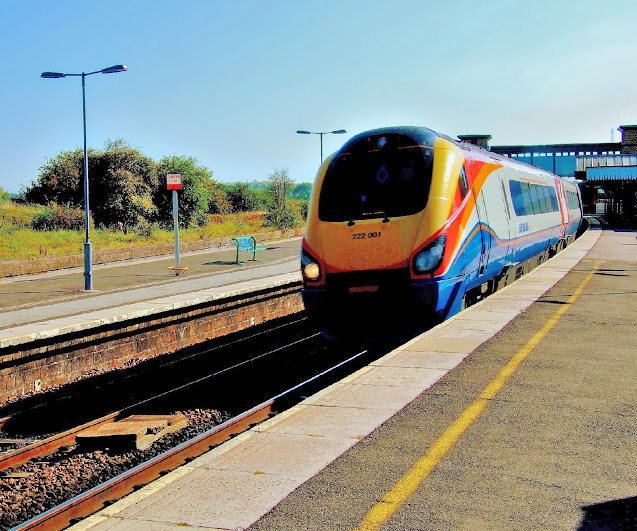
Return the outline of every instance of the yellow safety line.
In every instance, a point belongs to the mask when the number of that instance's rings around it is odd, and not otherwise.
[[[543,339],[580,295],[601,264],[599,260],[563,306],[558,309],[543,326],[511,359],[488,385],[479,396],[428,450],[424,456],[410,469],[382,499],[376,506],[371,509],[356,529],[356,531],[366,531],[379,530],[401,506],[453,446],[486,406],[504,386],[508,379],[528,355]]]

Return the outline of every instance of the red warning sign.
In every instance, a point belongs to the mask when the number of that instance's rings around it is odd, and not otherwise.
[[[170,190],[180,190],[182,189],[181,178],[181,174],[168,174],[167,177],[167,189]]]

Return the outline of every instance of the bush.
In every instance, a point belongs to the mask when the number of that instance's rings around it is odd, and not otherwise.
[[[152,223],[145,220],[141,220],[135,225],[134,232],[138,235],[142,237],[147,238],[151,237],[154,233],[159,231],[160,227],[158,223]]]
[[[0,202],[7,202],[11,200],[11,194],[7,192],[6,193],[2,187],[0,187]]]
[[[309,201],[304,201],[300,206],[300,211],[301,217],[305,220],[307,220],[309,209]]]
[[[141,220],[149,220],[155,213],[156,209],[153,203],[152,192],[158,185],[155,163],[136,149],[129,146],[122,140],[107,141],[103,150],[88,150],[88,172],[90,184],[90,210],[97,224],[107,226],[120,223],[127,228],[135,227]],[[84,208],[84,165],[83,150],[77,149],[61,153],[46,163],[40,170],[38,178],[25,192],[25,199],[30,202],[45,205],[52,203],[68,205],[77,208]]]
[[[293,185],[291,189],[288,193],[288,199],[305,200],[309,200],[311,196],[312,188],[312,183],[299,183],[301,184]]]
[[[285,208],[283,209],[274,210],[265,214],[264,217],[266,225],[279,229],[290,229],[299,225],[301,221],[296,211],[291,208]]]
[[[232,207],[232,212],[247,212],[260,210],[264,207],[263,203],[259,198],[254,190],[252,190],[248,184],[240,182],[226,188],[226,195]]]
[[[7,202],[0,202],[0,228],[3,232],[18,229],[30,229],[32,225],[33,217],[37,214],[42,211],[42,207],[38,206],[23,205],[17,204],[11,200]]]
[[[307,220],[309,205],[309,201],[300,199],[296,200],[290,200],[291,205],[295,210],[303,221]]]
[[[208,214],[219,215],[225,215],[231,213],[232,207],[223,185],[211,179],[206,184],[210,191],[210,198],[208,202]]]
[[[33,229],[39,231],[72,230],[82,230],[85,226],[85,216],[83,211],[72,207],[59,205],[52,203],[33,217],[32,224]]]
[[[156,221],[167,227],[172,226],[173,219],[172,214],[172,192],[166,189],[166,174],[181,174],[182,188],[178,193],[178,213],[180,227],[190,227],[202,225],[206,222],[206,213],[221,214],[223,209],[212,205],[216,193],[219,198],[225,198],[225,195],[218,194],[220,187],[212,178],[212,173],[207,167],[200,166],[196,158],[181,156],[162,157],[157,166],[157,172],[161,184],[154,192],[154,203],[157,208]]]

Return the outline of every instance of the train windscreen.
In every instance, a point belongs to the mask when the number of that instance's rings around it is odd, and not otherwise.
[[[378,218],[388,218],[415,214],[425,208],[432,177],[433,149],[422,146],[406,135],[388,134],[367,137],[356,143],[344,152],[337,155],[328,168],[322,185],[319,200],[319,220],[333,222]]]

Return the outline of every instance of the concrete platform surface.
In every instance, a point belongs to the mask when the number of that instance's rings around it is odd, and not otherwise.
[[[637,313],[637,243],[634,232],[590,230],[571,247],[511,286],[414,339],[352,375],[75,525],[72,529],[318,529],[572,529],[600,522],[607,503],[624,502],[609,518],[623,518],[623,511],[634,509],[637,440],[634,384],[636,376],[634,329]]]

